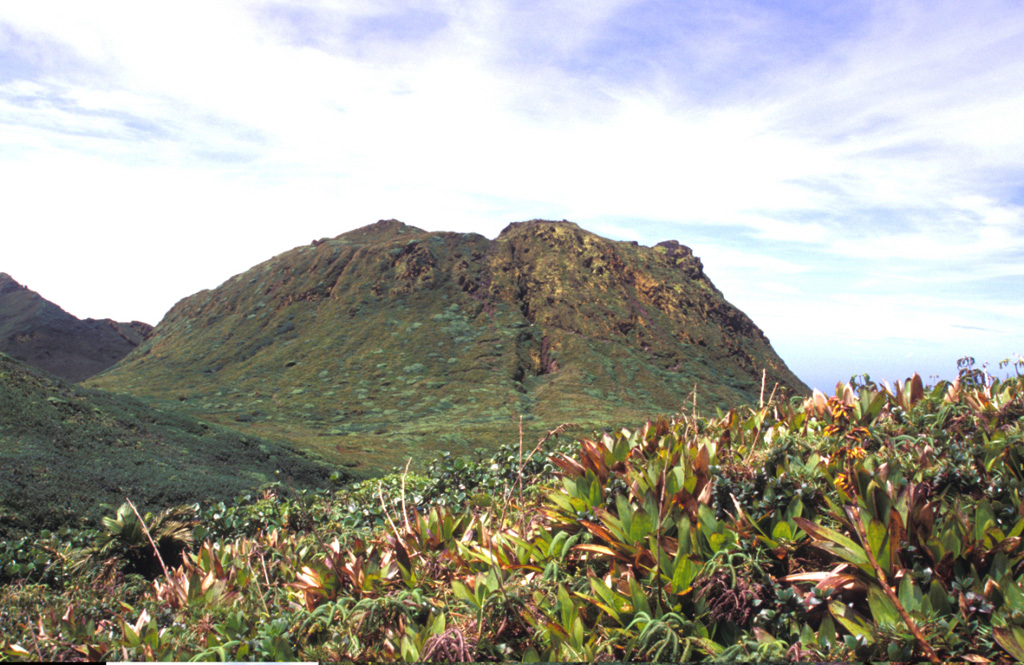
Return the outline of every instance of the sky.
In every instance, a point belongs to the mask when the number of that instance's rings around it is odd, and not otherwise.
[[[447,0],[302,0],[293,2],[36,0],[0,3],[0,269],[78,317],[157,322],[174,303],[290,248],[392,217],[429,231],[474,231],[493,238],[512,221],[565,218],[605,237],[651,245],[672,238],[692,248],[727,299],[750,316],[799,378],[827,392],[856,374],[897,381],[919,372],[926,382],[955,376],[957,359],[969,355],[1001,377],[998,362],[1024,352],[1024,12],[1019,0],[741,1],[719,0]]]

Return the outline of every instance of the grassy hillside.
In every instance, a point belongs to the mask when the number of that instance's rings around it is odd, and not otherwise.
[[[212,507],[195,517],[192,549],[182,564],[150,581],[124,572],[146,547],[143,540],[95,535],[109,557],[104,563],[69,550],[72,535],[43,535],[21,554],[52,562],[51,573],[0,590],[0,651],[12,659],[56,658],[273,660],[810,661],[818,662],[913,661],[1024,662],[1024,380],[988,383],[966,371],[958,382],[925,388],[916,376],[892,390],[864,381],[805,399],[778,400],[713,415],[689,414],[570,443],[558,439],[505,447],[479,460],[439,457],[423,475],[401,475],[282,500],[271,494]],[[105,524],[122,534],[126,518]]]
[[[204,500],[229,499],[242,492],[276,480],[302,488],[323,485],[333,469],[280,443],[273,443],[147,406],[136,399],[75,387],[0,353],[0,537],[22,530],[73,524],[84,518],[98,519],[104,503],[118,505],[128,496],[143,506],[153,509]]]
[[[420,467],[442,451],[464,454],[517,439],[520,415],[531,438],[567,420],[581,425],[580,433],[677,411],[695,397],[701,406],[726,408],[758,400],[764,376],[768,390],[807,391],[774,352],[763,333],[714,287],[689,249],[672,241],[649,247],[602,238],[568,222],[535,221],[512,225],[493,241],[476,234],[431,233],[391,220],[283,253],[211,289],[178,302],[138,351],[88,384],[139,396],[256,434],[285,437],[328,458],[386,471],[412,457]]]

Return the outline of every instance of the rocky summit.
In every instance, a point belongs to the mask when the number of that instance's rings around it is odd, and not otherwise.
[[[602,238],[572,223],[537,220],[511,224],[494,241],[477,234],[427,232],[391,219],[282,253],[213,289],[185,298],[172,308],[147,340],[118,365],[89,381],[90,385],[168,402],[209,419],[271,435],[283,436],[341,462],[375,471],[413,460],[430,459],[440,451],[463,453],[517,439],[521,422],[530,438],[567,421],[591,431],[696,406],[729,406],[758,401],[764,376],[766,390],[803,393],[808,390],[775,353],[761,330],[716,289],[689,248],[671,240],[652,247]]]
[[[0,352],[69,381],[78,382],[111,366],[139,345],[152,330],[152,326],[137,321],[122,323],[107,319],[79,319],[16,281],[9,274],[0,272]]]

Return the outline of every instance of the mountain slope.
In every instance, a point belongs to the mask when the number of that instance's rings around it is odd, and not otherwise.
[[[8,274],[0,272],[0,351],[64,379],[76,382],[93,375],[114,364],[139,345],[152,330],[152,326],[141,322],[121,323],[106,319],[101,320],[91,319],[80,320],[17,282]]]
[[[510,225],[493,241],[477,234],[429,233],[391,219],[284,253],[212,289],[179,301],[144,344],[117,366],[90,381],[92,385],[170,401],[219,421],[286,436],[341,459],[354,459],[382,469],[411,456],[420,460],[439,450],[469,451],[477,446],[492,447],[517,436],[520,415],[532,434],[568,421],[594,428],[689,407],[695,387],[698,404],[727,406],[758,400],[764,370],[768,387],[801,392],[808,390],[788,369],[753,322],[723,299],[689,249],[671,240],[652,248],[604,239],[568,222],[532,221]]]
[[[0,538],[21,529],[39,530],[105,514],[99,504],[121,505],[126,496],[150,509],[208,500],[227,500],[275,479],[298,488],[323,486],[333,469],[287,447],[149,407],[136,399],[73,386],[0,353]]]

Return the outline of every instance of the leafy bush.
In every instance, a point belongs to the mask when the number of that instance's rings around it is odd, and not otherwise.
[[[65,552],[75,537],[101,549],[132,526],[126,513],[107,518],[106,532],[55,532],[0,546],[11,567],[0,593],[0,652],[10,659],[146,659],[463,660],[974,661],[1024,660],[1024,379],[943,383],[926,389],[918,377],[891,388],[864,378],[836,392],[706,415],[683,415],[572,442],[551,440],[520,456],[518,446],[473,459],[442,455],[423,476],[399,472],[378,480],[303,492],[278,485],[199,509],[194,544],[176,567],[152,581],[130,574],[102,579],[52,564],[20,568],[40,553]]]

